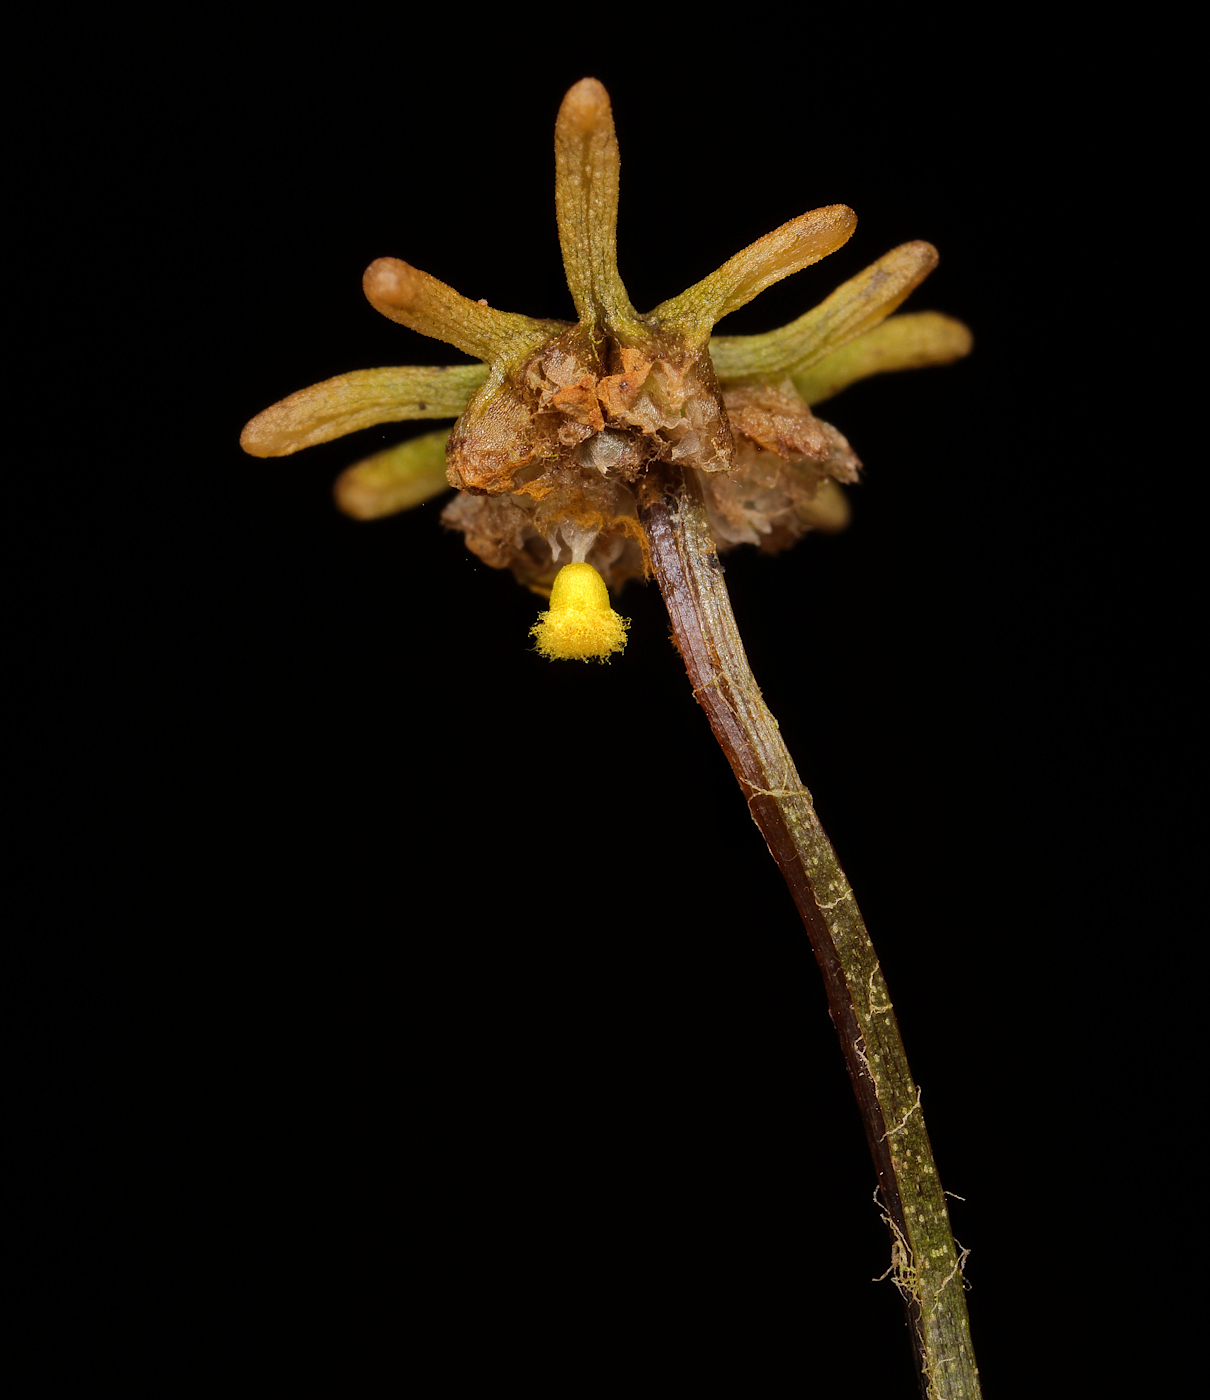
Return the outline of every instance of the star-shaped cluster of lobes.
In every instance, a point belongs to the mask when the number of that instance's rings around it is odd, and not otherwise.
[[[962,323],[933,312],[888,317],[937,264],[936,249],[920,240],[895,248],[799,319],[766,335],[712,336],[714,325],[774,283],[836,251],[853,233],[857,216],[843,204],[812,210],[750,245],[701,282],[642,316],[634,310],[617,270],[616,243],[619,155],[607,92],[599,81],[584,78],[563,99],[555,131],[557,221],[564,266],[578,321],[537,320],[477,303],[397,258],[378,258],[363,275],[364,294],[378,311],[422,334],[448,342],[482,363],[470,366],[388,368],[347,373],[293,395],[251,420],[240,442],[256,456],[281,456],[364,427],[408,419],[457,417],[452,429],[427,434],[350,467],[337,482],[337,501],[349,514],[365,519],[392,514],[454,485],[459,491],[442,515],[479,557],[544,593],[564,562],[589,563],[612,587],[645,572],[645,544],[633,488],[654,463],[675,462],[699,472],[718,547],[745,542],[781,549],[812,528],[843,528],[849,509],[837,483],[855,481],[859,464],[841,433],[813,415],[809,407],[870,373],[952,361],[968,352],[972,338]]]

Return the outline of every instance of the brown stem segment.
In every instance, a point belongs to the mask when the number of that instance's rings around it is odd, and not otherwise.
[[[672,466],[648,476],[641,489],[640,506],[652,563],[693,688],[747,798],[750,809],[802,917],[825,982],[830,1009],[863,1118],[892,1238],[891,1275],[904,1298],[920,1372],[921,1393],[929,1400],[975,1400],[981,1393],[970,1339],[961,1268],[915,1085],[880,966],[848,883],[751,672],[735,622],[695,472]]]

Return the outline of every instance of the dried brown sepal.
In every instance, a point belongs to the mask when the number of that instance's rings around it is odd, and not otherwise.
[[[526,494],[490,496],[460,493],[443,509],[442,524],[463,533],[468,548],[489,567],[510,569],[519,582],[539,592],[548,591],[560,567],[570,559],[570,550],[561,530],[568,525],[599,532],[585,559],[600,573],[609,587],[616,589],[629,578],[643,578],[648,571],[645,538],[639,525],[633,493],[619,482],[586,482],[568,477],[564,493],[556,489],[540,502]]]
[[[685,346],[675,335],[650,332],[640,348],[625,345],[607,329],[597,334],[580,323],[540,347],[522,366],[508,374],[494,372],[451,432],[448,454],[450,483],[465,490],[507,494],[523,489],[537,500],[564,483],[567,468],[633,483],[653,460],[689,461],[704,471],[726,470],[730,461],[730,435],[708,354]]]
[[[765,334],[742,337],[713,337],[710,348],[717,372],[722,380],[744,376],[798,375],[825,356],[873,328],[894,311],[937,265],[938,253],[931,244],[918,239],[895,248],[834,291],[825,301],[787,325]]]
[[[556,178],[556,208],[559,238],[567,281],[580,321],[586,325],[604,324],[628,338],[642,330],[618,271],[616,259],[616,232],[620,160],[608,93],[598,80],[586,77],[569,89],[559,109],[555,132]]]
[[[589,331],[581,325],[566,327],[510,370],[498,365],[452,430],[447,453],[450,484],[462,489],[503,495],[542,475],[547,465],[568,458],[576,446],[593,432],[585,389],[596,382],[601,365]]]
[[[500,311],[465,297],[432,276],[397,258],[378,258],[363,274],[363,291],[373,307],[383,315],[423,335],[446,342],[484,362],[515,362],[544,339],[558,332],[561,323],[540,321],[519,314]]]
[[[758,448],[749,439],[738,439],[732,472],[699,477],[717,547],[720,553],[741,544],[753,544],[769,555],[790,547],[811,530],[835,532],[846,528],[850,514],[848,502],[839,484],[826,474],[826,467],[803,458],[787,459]],[[837,446],[841,454],[849,454],[847,442],[836,432]]]
[[[743,306],[772,284],[822,259],[844,244],[856,227],[856,214],[845,205],[835,205],[809,211],[761,238],[737,254],[708,277],[654,309],[649,318],[660,324],[674,324],[691,345],[705,344],[715,323]]]
[[[778,384],[750,381],[725,386],[724,400],[734,439],[734,465],[729,473],[699,476],[717,546],[722,550],[742,543],[757,544],[767,554],[786,548],[811,529],[839,530],[848,522],[848,504],[835,483],[856,481],[860,464],[845,438],[833,426],[815,417],[788,380]]]
[[[946,364],[970,354],[973,343],[972,333],[962,322],[937,312],[919,312],[893,316],[836,351],[794,378],[795,387],[808,403],[822,402],[857,381],[876,374]]]
[[[364,428],[395,421],[458,417],[488,375],[483,365],[441,367],[397,367],[366,370],[340,375],[302,390],[271,406],[246,424],[240,439],[241,448],[256,457],[284,456]]]
[[[842,439],[834,428],[815,417],[789,379],[777,383],[754,380],[727,384],[724,393],[724,402],[733,434],[738,444],[740,439],[747,439],[759,450],[788,459],[800,459],[821,465],[837,481],[856,482],[860,464]]]

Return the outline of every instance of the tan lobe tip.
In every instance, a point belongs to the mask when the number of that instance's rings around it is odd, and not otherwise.
[[[590,130],[609,114],[610,106],[608,94],[603,84],[595,78],[586,77],[575,84],[566,94],[561,105],[560,116],[564,120],[573,122],[583,130]]]
[[[412,304],[417,278],[416,270],[401,260],[394,258],[378,258],[369,266],[363,276],[363,291],[370,302],[405,308]]]
[[[244,427],[241,433],[239,444],[243,451],[250,455],[260,457],[269,455],[264,448],[258,428],[258,420],[254,419]]]

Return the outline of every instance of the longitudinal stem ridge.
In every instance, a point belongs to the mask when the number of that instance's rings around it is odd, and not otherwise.
[[[669,466],[645,479],[641,492],[641,512],[652,563],[693,688],[797,906],[824,977],[830,1009],[865,1126],[892,1243],[891,1276],[904,1298],[920,1370],[921,1392],[928,1400],[977,1400],[981,1393],[970,1339],[961,1264],[921,1110],[919,1089],[913,1080],[885,980],[852,891],[750,669],[734,619],[696,475],[691,469]]]

